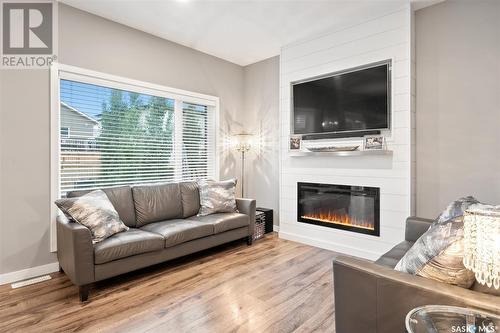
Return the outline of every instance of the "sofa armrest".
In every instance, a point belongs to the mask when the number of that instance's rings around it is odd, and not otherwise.
[[[336,311],[335,318],[337,332],[404,332],[404,323],[406,315],[413,308],[429,304],[448,305],[476,308],[491,313],[500,314],[500,303],[498,297],[443,283],[397,271],[387,267],[378,265],[368,260],[344,256],[338,256],[333,261],[335,305]]]
[[[408,217],[406,221],[405,236],[405,240],[409,241],[414,242],[423,234],[428,230],[430,226],[435,220],[430,219],[415,217]]]
[[[57,217],[57,255],[60,265],[66,274],[75,285],[81,286],[90,283],[94,281],[94,251],[90,229],[77,223],[70,221],[62,214]]]
[[[249,235],[253,235],[254,233],[255,224],[256,204],[256,200],[254,199],[238,198],[236,200],[237,208],[240,213],[248,215],[250,219],[249,230]]]

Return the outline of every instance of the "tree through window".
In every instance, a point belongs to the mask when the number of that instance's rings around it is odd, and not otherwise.
[[[215,148],[213,107],[201,104],[184,102],[176,99],[111,88],[92,84],[62,79],[60,83],[60,191],[62,195],[72,190],[81,189],[90,189],[129,184],[182,181],[214,176],[214,154]]]

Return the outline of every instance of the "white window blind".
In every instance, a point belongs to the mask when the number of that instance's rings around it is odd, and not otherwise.
[[[141,92],[140,86],[127,90],[72,80],[60,79],[60,162],[59,187],[61,195],[73,190],[109,187],[118,185],[195,180],[200,178],[215,177],[215,118],[213,106],[184,101],[182,95],[169,97]]]

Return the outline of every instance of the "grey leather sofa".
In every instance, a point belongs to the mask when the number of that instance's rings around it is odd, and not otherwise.
[[[57,255],[61,269],[79,289],[80,301],[88,300],[89,287],[91,283],[115,276],[235,240],[245,238],[250,246],[253,239],[256,201],[249,199],[236,199],[239,213],[221,213],[204,216],[196,216],[200,207],[198,186],[194,181],[185,183],[161,184],[134,186],[123,186],[103,189],[116,209],[121,219],[131,229],[114,235],[99,243],[93,245],[89,229],[77,223],[69,221],[62,213],[57,220]],[[67,194],[68,197],[80,196],[90,191],[75,191]]]
[[[443,283],[397,271],[393,269],[399,261],[414,243],[429,227],[433,220],[411,217],[406,220],[405,240],[374,262],[362,259],[346,256],[339,256],[335,258],[333,264],[336,332],[341,333],[359,332],[368,333],[376,332],[381,333],[405,332],[405,317],[408,312],[415,307],[432,304],[461,306],[480,309],[492,313],[500,314],[500,297]]]

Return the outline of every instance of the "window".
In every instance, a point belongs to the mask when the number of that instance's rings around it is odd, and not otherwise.
[[[195,103],[184,100],[183,96],[166,97],[163,93],[156,95],[145,89],[142,94],[139,87],[130,86],[131,90],[114,88],[112,81],[108,86],[101,81],[96,84],[70,79],[60,78],[60,110],[59,125],[60,129],[59,158],[59,191],[61,196],[71,190],[91,189],[130,184],[184,181],[215,176],[215,126],[214,107],[208,103]]]
[[[63,65],[56,65],[51,69],[52,111],[51,127],[52,131],[52,202],[72,190],[87,190],[121,185],[195,180],[201,178],[218,178],[217,171],[216,127],[219,98],[160,86]],[[51,204],[53,222],[51,230],[51,250],[56,251],[55,219],[58,210]]]
[[[69,127],[61,127],[61,131],[60,132],[61,138],[69,138],[70,132],[70,131]]]
[[[210,176],[211,172],[208,162],[208,156],[214,155],[214,147],[209,145],[210,139],[209,133],[214,132],[213,122],[209,121],[209,110],[206,106],[187,103],[183,103],[183,114],[182,118],[183,122],[182,140],[183,144],[183,154],[182,179],[189,179],[206,178]]]

